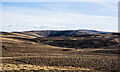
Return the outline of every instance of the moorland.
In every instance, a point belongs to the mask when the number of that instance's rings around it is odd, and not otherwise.
[[[28,71],[37,72],[120,72],[120,61],[119,57],[120,53],[120,33],[104,32],[92,30],[66,30],[62,31],[56,30],[42,30],[40,31],[33,31],[13,32],[0,32],[0,37],[2,45],[2,58],[1,56],[2,63],[0,64],[1,66],[1,71],[6,72],[11,72],[15,71],[20,72],[30,72]]]

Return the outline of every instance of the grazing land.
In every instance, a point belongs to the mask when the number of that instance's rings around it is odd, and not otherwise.
[[[16,32],[1,32],[0,35],[2,37],[0,37],[2,45],[2,58],[1,56],[2,63],[0,64],[1,66],[1,71],[5,72],[9,71],[13,72],[14,71],[22,72],[23,71],[30,72],[28,71],[39,72],[120,72],[120,57],[119,59],[120,51],[120,34],[118,33],[103,33],[88,31],[71,31],[73,30],[65,31],[51,31],[47,30],[49,31],[36,31]]]

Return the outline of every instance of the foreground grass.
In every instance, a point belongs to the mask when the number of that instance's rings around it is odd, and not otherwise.
[[[51,71],[58,70],[63,70],[63,71],[67,70],[71,71],[72,70],[76,70],[85,71],[83,70],[88,71],[90,71],[90,69],[77,67],[65,66],[64,67],[60,66],[40,66],[36,65],[24,64],[3,64],[2,70],[6,71],[5,70],[11,71],[14,70],[19,70],[17,71],[21,70],[25,70],[32,71],[30,70],[40,71],[38,70],[43,71],[41,70],[46,71],[53,70]]]
[[[6,70],[10,71],[11,70],[37,70],[37,71],[41,70],[39,71],[43,70],[48,71],[52,70],[52,71],[56,70],[65,71],[63,70],[73,71],[80,70],[77,72],[84,71],[90,71],[95,70],[92,72],[96,71],[99,72],[97,71],[108,72],[119,72],[120,68],[118,64],[120,63],[120,62],[119,58],[112,56],[98,56],[94,55],[92,56],[84,56],[78,57],[62,56],[63,57],[59,56],[51,56],[35,57],[25,57],[10,59],[5,59],[1,60],[3,61],[3,68],[1,68],[5,71]]]

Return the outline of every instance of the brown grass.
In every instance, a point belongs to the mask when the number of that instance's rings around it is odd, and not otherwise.
[[[2,40],[2,44],[3,48],[2,49],[3,57],[1,58],[2,60],[3,68],[2,66],[3,71],[10,71],[31,70],[36,70],[34,71],[40,70],[44,72],[50,70],[55,71],[53,70],[57,71],[61,70],[62,71],[72,71],[81,70],[77,72],[83,72],[87,71],[96,72],[102,71],[103,72],[110,72],[114,71],[115,72],[119,72],[120,68],[120,64],[119,66],[120,60],[118,56],[119,54],[119,46],[120,46],[119,44],[106,47],[92,48],[77,48],[77,49],[73,47],[74,48],[65,47],[67,46],[62,47],[55,46],[44,44],[44,41],[43,42],[39,41],[40,40],[35,37],[27,36],[29,35],[18,34],[12,33],[14,34],[8,35],[4,34]],[[67,45],[67,44],[74,43],[72,40],[76,41],[77,40],[81,40],[80,37],[71,37],[66,40]],[[48,42],[55,42],[52,37],[48,38],[45,38],[42,40],[46,40],[48,39]],[[57,37],[54,39],[57,39],[59,44],[59,40],[63,40],[61,43],[65,41],[63,39],[61,36],[58,40]],[[72,39],[71,40],[71,42],[67,41],[68,39]],[[82,38],[83,41],[86,38]],[[115,41],[117,40],[112,40]],[[108,36],[107,38],[109,38]],[[35,40],[36,38],[36,42]],[[112,41],[111,39],[110,41]]]

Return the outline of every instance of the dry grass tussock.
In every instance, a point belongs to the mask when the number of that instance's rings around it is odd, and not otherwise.
[[[27,64],[3,64],[1,67],[2,70],[24,70],[22,69],[27,70],[84,70],[89,71],[91,69],[85,68],[75,67],[67,66],[63,67],[59,66],[40,66]]]

